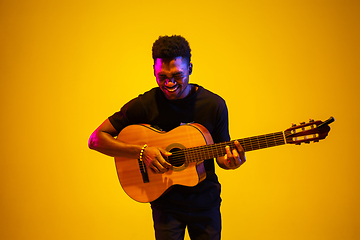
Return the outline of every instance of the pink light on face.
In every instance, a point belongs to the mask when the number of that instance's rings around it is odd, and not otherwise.
[[[189,95],[191,88],[189,84],[189,76],[191,72],[192,68],[192,63],[189,64],[187,60],[181,57],[177,57],[173,59],[167,59],[157,58],[154,64],[154,72],[158,85],[164,94],[167,99],[171,100],[180,99],[185,97]]]

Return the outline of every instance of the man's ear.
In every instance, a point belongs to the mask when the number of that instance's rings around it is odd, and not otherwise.
[[[189,75],[191,75],[193,68],[193,64],[191,62],[189,65]]]
[[[155,63],[153,66],[153,73],[156,78],[155,69]]]

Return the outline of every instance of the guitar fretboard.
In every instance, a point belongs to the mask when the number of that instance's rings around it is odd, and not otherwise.
[[[191,162],[196,162],[219,157],[224,156],[226,153],[225,147],[229,146],[231,150],[236,148],[234,143],[235,139],[231,141],[213,144],[189,148],[181,150],[185,157],[186,161]],[[283,132],[276,132],[274,133],[262,135],[246,138],[241,139],[237,139],[243,148],[245,152],[250,151],[266,148],[282,145],[286,144]]]

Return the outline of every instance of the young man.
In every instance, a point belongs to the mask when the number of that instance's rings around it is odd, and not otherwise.
[[[89,147],[100,152],[113,157],[121,156],[136,159],[141,157],[148,168],[155,173],[162,174],[168,171],[171,166],[165,159],[172,154],[155,146],[135,145],[119,141],[114,139],[122,129],[129,125],[143,123],[156,126],[165,131],[169,131],[183,124],[190,123],[198,123],[204,126],[212,136],[214,143],[230,141],[228,126],[228,113],[226,104],[222,98],[198,85],[189,83],[189,77],[194,69],[191,60],[191,51],[188,43],[182,36],[161,36],[153,45],[154,73],[158,86],[140,95],[127,103],[117,112],[104,121],[92,134],[89,141]],[[160,197],[151,203],[156,239],[183,239],[186,226],[191,239],[220,239],[221,225],[220,205],[221,201],[220,194],[221,187],[215,173],[214,159],[204,160],[206,179],[193,187],[177,185],[173,186]],[[216,159],[217,164],[223,169],[236,169],[246,161],[243,149],[238,142],[235,142],[236,148],[232,152],[227,145],[225,156]]]

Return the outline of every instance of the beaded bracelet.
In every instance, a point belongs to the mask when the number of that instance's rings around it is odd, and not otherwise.
[[[145,149],[148,145],[146,144],[144,144],[140,152],[139,160],[142,161],[143,153]]]

